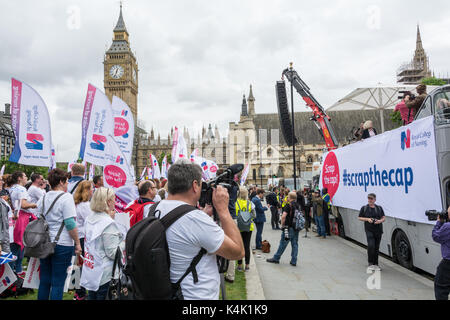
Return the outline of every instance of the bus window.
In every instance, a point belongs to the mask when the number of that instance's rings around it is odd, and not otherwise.
[[[439,124],[450,123],[450,91],[446,91],[436,94],[435,99],[435,107],[436,123]]]
[[[415,119],[418,120],[432,115],[432,107],[431,98],[429,95],[420,109]]]

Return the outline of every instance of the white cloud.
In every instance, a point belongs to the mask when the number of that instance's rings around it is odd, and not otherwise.
[[[395,71],[402,63],[411,60],[415,48],[416,24],[420,22],[423,42],[433,68],[440,73],[450,72],[447,60],[450,44],[444,31],[449,30],[448,1],[436,0],[431,4],[421,1],[316,1],[312,2],[279,0],[265,1],[250,0],[244,1],[151,1],[137,0],[124,3],[124,20],[130,34],[131,48],[136,54],[139,66],[139,118],[145,122],[148,130],[152,127],[165,139],[172,126],[186,126],[198,132],[202,123],[207,127],[208,123],[218,124],[222,135],[226,133],[228,122],[239,120],[243,93],[248,95],[249,85],[253,84],[257,113],[273,113],[277,111],[274,86],[290,60],[310,87],[313,94],[324,107],[331,105],[356,87],[395,82]],[[0,52],[0,96],[6,104],[10,99],[10,78],[15,77],[33,86],[45,100],[50,110],[58,161],[70,160],[78,150],[81,133],[81,116],[88,82],[103,88],[103,58],[105,50],[111,45],[112,32],[118,17],[118,2],[104,0],[38,1],[3,2],[0,20],[2,50]],[[79,7],[79,28],[68,28],[68,22],[71,17],[68,8]],[[379,7],[379,28],[369,28],[370,6]],[[306,110],[299,98],[295,110]]]

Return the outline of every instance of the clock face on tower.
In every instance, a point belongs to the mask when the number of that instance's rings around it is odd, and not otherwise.
[[[110,72],[109,72],[111,77],[115,79],[120,79],[124,73],[124,70],[122,66],[118,65],[115,65],[111,67]]]

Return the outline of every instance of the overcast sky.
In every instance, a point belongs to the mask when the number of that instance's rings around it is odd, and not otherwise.
[[[144,121],[148,131],[153,127],[165,139],[172,126],[187,126],[194,134],[210,123],[217,124],[222,134],[226,134],[229,122],[239,120],[243,94],[248,95],[249,85],[253,85],[256,113],[277,113],[274,84],[291,61],[318,100],[326,108],[358,87],[396,83],[395,72],[400,65],[411,60],[415,49],[417,23],[420,23],[423,44],[434,70],[445,74],[450,71],[448,59],[450,50],[450,4],[448,0],[418,1],[328,1],[186,0],[182,1],[128,0],[123,3],[124,20],[130,36],[131,49],[135,52],[139,66],[138,119]],[[2,106],[11,100],[11,76],[23,81],[36,89],[45,101],[51,114],[53,141],[57,149],[57,161],[68,161],[77,156],[81,135],[81,118],[88,82],[103,89],[103,58],[112,41],[114,27],[119,17],[119,0],[59,1],[32,0],[10,1],[2,0],[0,15],[0,99]],[[306,110],[297,96],[296,111]]]

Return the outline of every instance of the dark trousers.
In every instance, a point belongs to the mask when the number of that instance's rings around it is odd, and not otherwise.
[[[309,228],[311,228],[311,221],[312,223],[311,219],[310,210],[312,208],[308,207],[305,207],[305,229],[308,231]]]
[[[78,296],[79,297],[81,298],[86,296],[86,289],[84,287],[80,286],[80,289],[76,289],[75,291]],[[84,246],[85,238],[80,238],[80,243],[82,250],[82,257],[84,257]],[[80,276],[82,272],[82,267],[80,267]]]
[[[436,300],[448,300],[449,295],[450,291],[450,260],[443,259],[439,265],[435,276],[434,285],[435,296]]]
[[[241,232],[241,236],[242,238],[245,251],[245,264],[248,265],[250,264],[250,255],[251,253],[250,248],[250,244],[252,231],[248,231],[250,232]],[[238,265],[240,265],[242,264],[242,260],[238,260]]]
[[[255,222],[256,228],[257,230],[255,239],[256,245],[256,249],[261,249],[262,247],[262,235],[264,224],[264,222]]]
[[[323,213],[324,222],[325,226],[325,233],[329,236],[331,236],[330,230],[329,215],[329,210],[324,210]]]
[[[97,291],[89,291],[88,294],[88,300],[106,300],[106,298],[108,291],[110,283],[110,282],[105,283],[105,284],[100,286]]]
[[[378,262],[379,248],[382,236],[382,233],[379,233],[366,230],[367,241],[368,261],[369,265],[378,265]]]
[[[279,217],[278,208],[274,206],[272,206],[270,207],[271,215],[271,221],[272,229],[279,229]]]

